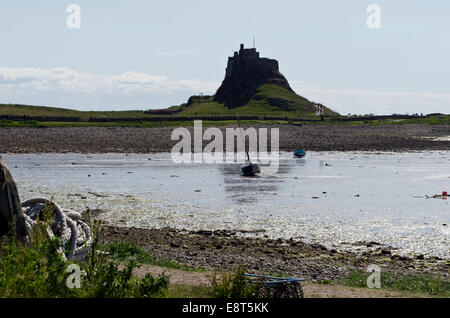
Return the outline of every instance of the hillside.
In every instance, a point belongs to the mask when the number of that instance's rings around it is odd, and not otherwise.
[[[255,48],[246,49],[242,43],[239,52],[234,52],[234,56],[229,57],[225,77],[221,85],[213,96],[191,96],[187,103],[163,109],[156,109],[144,111],[139,110],[117,111],[80,111],[62,108],[8,104],[0,104],[0,116],[8,115],[13,116],[58,117],[72,117],[82,121],[91,119],[142,119],[161,116],[165,117],[176,116],[234,116],[237,110],[240,115],[267,116],[312,119],[317,119],[319,114],[329,117],[339,116],[339,114],[322,105],[310,101],[294,92],[286,78],[279,71],[279,64],[277,60],[266,58],[261,58]],[[50,118],[38,118],[37,121],[46,121]],[[50,121],[60,120],[58,118],[54,118]],[[71,119],[61,121],[73,121]],[[19,117],[14,120],[21,120]],[[3,119],[11,119],[7,117]]]
[[[80,111],[71,109],[42,106],[37,106],[14,104],[0,104],[0,116],[4,115],[19,116],[34,116],[57,117],[79,117],[83,120],[87,120],[91,117],[122,118],[133,118],[152,117],[139,110],[117,111]]]
[[[225,105],[227,104],[215,101],[213,96],[206,97],[194,96],[190,99],[190,103],[184,104],[172,110],[177,111],[177,116],[191,116],[200,115],[198,116],[212,115],[216,116],[235,115],[235,110],[241,115],[287,116],[296,118],[303,117],[315,117],[316,107],[313,103],[290,90],[274,84],[264,84],[257,88],[256,92],[243,106],[231,108]],[[327,108],[324,108],[324,115],[336,116],[338,114],[333,112]]]
[[[278,61],[274,59],[262,58],[255,48],[246,49],[242,43],[240,50],[228,59],[224,80],[213,96],[192,96],[187,103],[177,108],[171,108],[170,111],[182,115],[234,115],[236,110],[240,114],[244,115],[306,117],[317,117],[318,113],[328,116],[337,116],[340,115],[320,104],[316,104],[295,93],[284,75],[280,73]]]

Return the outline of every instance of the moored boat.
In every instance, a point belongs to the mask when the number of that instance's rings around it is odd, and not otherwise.
[[[241,174],[244,176],[253,176],[259,173],[260,173],[260,168],[259,164],[253,163],[249,163],[243,166],[241,166]]]
[[[306,151],[302,149],[299,149],[294,152],[294,157],[297,158],[302,158],[306,155]]]
[[[244,141],[244,145],[247,158],[246,160],[246,164],[240,168],[242,177],[243,176],[254,176],[258,173],[260,173],[260,168],[259,164],[255,163],[252,163],[250,157],[249,152],[247,148],[247,146],[245,142],[245,139],[242,133],[242,129],[238,113],[235,111],[237,119],[239,124],[239,128],[241,132],[241,137],[242,137]]]

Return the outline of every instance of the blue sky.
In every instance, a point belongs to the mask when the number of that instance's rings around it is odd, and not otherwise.
[[[354,0],[283,1],[247,0],[142,1],[130,0],[63,1],[59,0],[26,1],[22,0],[8,1],[0,0],[0,103],[19,103],[65,107],[86,110],[161,108],[186,102],[190,95],[200,93],[213,94],[224,78],[227,57],[243,43],[251,47],[253,35],[256,37],[256,46],[261,55],[279,60],[280,68],[298,94],[331,107],[342,113],[424,113],[437,112],[450,113],[450,2],[442,0],[427,1],[423,0],[370,1]],[[70,29],[66,26],[67,6],[73,2],[81,7],[81,29]],[[366,24],[368,6],[373,3],[381,7],[381,29],[369,29]]]

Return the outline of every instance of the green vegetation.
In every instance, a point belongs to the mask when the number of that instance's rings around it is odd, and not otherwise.
[[[18,121],[4,120],[0,120],[0,127],[38,127],[42,124],[34,120],[26,121]]]
[[[217,275],[213,275],[211,281],[211,295],[216,298],[254,298],[257,296],[261,283],[248,283],[248,282],[245,276],[245,271],[243,268],[239,268],[233,272],[225,273],[219,277]]]
[[[194,102],[190,105],[184,104],[167,108],[167,111],[177,112],[174,116],[234,116],[236,110],[242,115],[274,116],[281,117],[287,116],[291,117],[314,118],[318,118],[315,114],[316,108],[311,102],[293,92],[274,84],[265,84],[260,87],[256,93],[249,101],[246,105],[234,109],[230,109],[223,104],[212,101],[212,97],[208,99],[194,98]],[[162,115],[152,114],[147,114],[142,110],[114,111],[80,111],[63,108],[40,106],[35,106],[12,104],[0,104],[0,115],[23,116],[72,117],[79,117],[83,121],[87,121],[90,117],[101,118],[136,118],[137,121],[143,118],[159,117]],[[325,115],[337,116],[338,114],[326,108],[325,109]],[[273,106],[274,103],[279,106]]]
[[[212,280],[212,286],[169,285],[169,278],[163,274],[156,278],[148,273],[141,280],[133,276],[133,270],[139,267],[138,263],[145,263],[154,264],[146,252],[133,245],[125,243],[113,243],[102,247],[98,245],[98,239],[94,244],[92,252],[88,254],[86,260],[77,264],[80,268],[81,274],[80,288],[69,288],[67,284],[73,271],[68,269],[74,262],[63,260],[58,251],[62,247],[57,239],[51,239],[45,235],[44,225],[32,235],[32,249],[10,237],[4,238],[0,241],[0,297],[11,298],[21,297],[32,298],[54,297],[58,298],[89,297],[125,298],[132,297],[169,297],[174,298],[195,297],[199,298],[214,297],[250,297],[254,296],[257,286],[246,283],[243,269],[220,277],[214,276]],[[185,270],[191,270],[186,265],[182,266],[173,262],[156,263],[156,265]]]
[[[79,117],[83,120],[87,120],[91,117],[121,118],[133,118],[152,117],[144,113],[143,110],[112,111],[79,111],[70,109],[53,107],[24,105],[16,104],[0,104],[0,115],[29,116],[65,117]]]
[[[369,125],[373,126],[394,125],[416,124],[431,125],[450,125],[450,115],[431,115],[433,116],[419,118],[403,119],[388,118],[388,119],[365,120],[347,121],[338,121],[331,118],[322,122],[315,122],[318,124],[331,124],[354,125]]]
[[[168,289],[167,293],[167,297],[170,298],[211,298],[211,295],[210,288],[206,286],[192,286],[177,284],[171,284]]]
[[[137,260],[130,258],[122,262],[110,258],[108,254],[98,248],[98,238],[97,234],[91,251],[85,261],[77,264],[80,268],[81,278],[80,288],[69,288],[67,282],[71,280],[73,271],[68,270],[68,266],[75,263],[63,259],[58,251],[62,248],[58,239],[51,239],[46,234],[46,222],[41,222],[30,236],[32,248],[9,237],[3,238],[0,242],[0,297],[39,297],[56,297],[60,298],[77,297],[161,297],[165,295],[169,284],[169,279],[164,274],[157,277],[148,274],[142,279],[135,278],[132,274],[133,270],[138,267]]]
[[[166,121],[158,122],[138,121],[116,122],[48,122],[26,121],[20,121],[0,120],[0,128],[7,127],[27,127],[44,128],[67,127],[128,127],[143,128],[166,127],[187,127],[195,125],[193,121]],[[322,125],[350,125],[354,126],[365,125],[372,126],[395,125],[415,124],[434,125],[450,125],[450,115],[444,115],[440,116],[435,116],[427,118],[411,119],[406,119],[399,121],[390,119],[386,120],[354,121],[337,121],[330,119],[311,121],[303,121],[300,119],[294,119],[293,122],[297,124],[300,123]],[[285,125],[290,123],[285,120],[241,120],[243,125],[272,125],[276,124]],[[228,120],[214,121],[202,120],[203,127],[211,127],[237,125],[237,120]]]
[[[8,236],[0,241],[0,297],[56,297],[60,298],[81,297],[135,297],[206,298],[210,297],[221,298],[252,298],[257,297],[261,286],[259,282],[250,284],[245,277],[245,271],[242,267],[232,272],[212,274],[209,286],[192,286],[169,283],[168,277],[163,274],[157,277],[147,274],[142,280],[133,276],[133,270],[143,263],[187,271],[194,270],[189,267],[172,261],[152,259],[148,253],[133,244],[125,243],[111,243],[103,246],[99,245],[99,231],[95,231],[95,239],[92,251],[83,262],[77,263],[82,272],[80,288],[68,288],[67,283],[72,272],[66,269],[74,262],[62,260],[58,250],[62,247],[57,239],[50,239],[46,234],[44,221],[31,235],[32,249]],[[425,274],[420,275],[383,271],[381,275],[381,290],[401,291],[409,295],[443,297],[450,297],[450,280]],[[345,280],[337,282],[326,280],[319,282],[320,285],[341,285],[367,289],[368,272],[353,272]]]
[[[242,120],[243,124],[248,125],[263,124],[267,125],[274,124],[288,124],[288,120],[263,120],[263,116],[276,117],[288,117],[291,122],[312,124],[369,125],[377,126],[386,125],[420,124],[437,125],[450,125],[450,115],[435,115],[418,118],[398,119],[394,117],[383,119],[368,120],[362,117],[352,121],[337,121],[338,114],[325,108],[325,120],[321,122],[319,117],[314,114],[316,108],[309,101],[279,86],[266,84],[261,86],[258,91],[247,104],[236,109],[228,109],[225,105],[212,101],[212,98],[193,98],[193,103],[189,105],[184,104],[167,108],[177,113],[173,115],[167,115],[147,114],[140,110],[120,111],[79,111],[68,109],[51,107],[4,104],[0,104],[0,116],[5,115],[16,116],[79,117],[82,121],[66,122],[23,120],[12,120],[0,119],[0,127],[34,127],[41,128],[64,127],[135,127],[140,128],[163,127],[193,126],[193,121],[184,119],[172,121],[148,121],[144,119],[157,117],[168,118],[204,116],[212,116],[216,117],[227,116],[235,116],[235,110],[242,116],[258,116],[259,120]],[[236,125],[236,120],[226,120],[213,121],[203,120],[203,126],[215,126]],[[105,122],[89,122],[90,117],[113,119],[128,118],[137,120]],[[280,106],[272,106],[269,100],[280,100]]]
[[[195,125],[193,121],[174,121],[152,122],[141,121],[113,122],[47,122],[25,121],[18,121],[0,120],[0,128],[5,127],[28,127],[43,128],[66,127],[131,127],[142,128],[165,127],[186,127]],[[206,120],[202,121],[203,127],[213,126],[212,127],[222,126],[237,125],[237,120],[211,121]],[[285,124],[288,122],[273,120],[269,121],[257,120],[243,120],[240,122],[246,125],[266,124]]]
[[[242,267],[232,272],[219,275],[215,272],[211,277],[211,286],[202,286],[170,285],[167,292],[166,296],[175,298],[186,297],[194,297],[203,298],[207,297],[226,298],[242,298],[255,297],[260,285],[256,284],[249,284],[245,277],[245,271]],[[114,242],[107,245],[107,251],[112,258],[121,261],[135,260],[141,263],[191,272],[205,271],[204,270],[190,267],[184,264],[180,264],[174,261],[170,260],[152,259],[149,254],[136,245],[125,242],[121,243]]]
[[[441,297],[450,297],[450,280],[424,274],[420,275],[399,273],[397,272],[391,272],[383,271],[381,274],[381,288],[390,290],[406,292],[418,294],[424,294]],[[366,272],[352,272],[343,283],[346,286],[365,288],[367,287],[367,279],[370,274]]]
[[[270,84],[260,86],[257,92],[249,101],[246,105],[236,108],[230,109],[223,104],[213,101],[212,98],[205,100],[197,99],[192,105],[182,104],[178,109],[184,109],[176,115],[178,116],[234,116],[236,110],[241,115],[275,116],[280,117],[288,116],[291,118],[300,118],[317,119],[316,113],[316,107],[308,100],[286,89],[276,85]],[[337,116],[338,114],[328,109],[325,109],[325,115]],[[273,106],[274,101],[278,101],[279,106]]]
[[[398,124],[418,124],[439,125],[450,125],[450,115],[434,115],[436,116],[425,117],[427,118],[410,119],[406,119],[398,122]]]

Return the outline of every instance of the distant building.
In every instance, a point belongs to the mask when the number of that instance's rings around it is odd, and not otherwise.
[[[234,51],[234,56],[228,58],[228,62],[226,70],[226,78],[232,77],[234,71],[239,69],[244,63],[246,67],[258,66],[272,71],[278,72],[279,68],[278,61],[274,59],[264,58],[260,58],[259,52],[256,51],[256,48],[252,48],[248,49],[244,48],[244,44],[241,44],[239,52]]]

